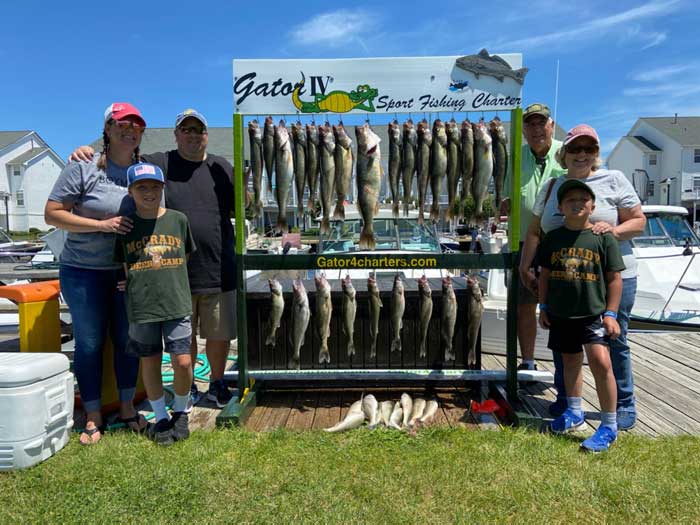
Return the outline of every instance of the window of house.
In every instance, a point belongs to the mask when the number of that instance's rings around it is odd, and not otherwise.
[[[18,177],[21,175],[21,171],[19,166],[15,166],[12,168],[13,172],[13,176]]]
[[[654,196],[654,182],[649,180],[647,192],[648,190],[648,196],[650,197]]]
[[[693,192],[698,193],[696,192],[700,192],[700,177],[694,177],[693,180]]]
[[[18,190],[15,195],[16,203],[17,206],[24,206],[25,204],[24,195],[24,191],[22,190]]]
[[[649,157],[649,165],[657,165],[657,155],[655,154],[650,154]]]
[[[700,163],[700,148],[696,148],[695,150],[694,148],[694,163]]]

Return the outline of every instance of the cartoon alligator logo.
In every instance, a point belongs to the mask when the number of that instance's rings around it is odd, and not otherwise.
[[[305,85],[305,77],[302,71],[302,80],[296,85],[292,94],[292,99],[293,103],[298,110],[303,113],[319,113],[326,112],[345,113],[356,109],[371,112],[375,111],[373,101],[378,95],[378,90],[367,85],[358,85],[356,90],[348,92],[339,90],[333,91],[327,94],[315,94],[313,102],[302,101],[299,96],[300,89]]]

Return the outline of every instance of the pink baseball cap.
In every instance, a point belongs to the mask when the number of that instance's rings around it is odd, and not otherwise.
[[[567,134],[563,144],[566,146],[574,140],[580,137],[589,137],[595,140],[596,144],[599,144],[599,138],[595,130],[590,126],[586,124],[579,124],[570,130]]]
[[[146,123],[138,109],[131,104],[123,102],[116,102],[109,105],[105,111],[104,118],[105,123],[111,119],[114,120],[121,120],[128,116],[134,116],[138,118],[142,126],[146,127]]]

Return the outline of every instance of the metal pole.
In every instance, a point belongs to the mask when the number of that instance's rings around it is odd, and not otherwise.
[[[243,399],[245,390],[248,386],[248,361],[246,293],[246,286],[244,262],[245,246],[245,225],[244,202],[245,197],[243,155],[243,116],[239,114],[234,114],[233,123],[234,179],[235,197],[234,208],[236,235],[236,243],[235,247],[237,280],[236,296],[237,306],[237,322],[238,380],[239,400]]]
[[[4,196],[4,200],[6,220],[6,230],[9,234],[10,229],[9,228],[9,211],[8,204],[9,196],[10,195],[6,194]]]
[[[519,259],[520,201],[521,171],[522,141],[522,108],[517,108],[511,111],[511,146],[512,172],[510,193],[511,197],[511,214],[509,218],[509,243],[513,258],[511,262],[511,280],[507,295],[506,362],[507,393],[510,400],[515,400],[517,396],[517,318],[519,277],[517,264]]]

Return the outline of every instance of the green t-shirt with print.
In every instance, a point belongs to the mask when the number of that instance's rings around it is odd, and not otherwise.
[[[593,233],[591,229],[579,230],[571,230],[565,227],[560,227],[546,234],[540,246],[540,265],[550,270],[549,283],[546,303],[552,314],[558,317],[573,319],[598,315],[604,312],[607,304],[607,286],[604,273],[621,271],[625,268],[617,241],[610,233],[599,235]]]
[[[127,264],[127,277],[126,292],[128,317],[130,322],[141,323],[163,321],[181,318],[193,314],[187,269],[187,255],[195,249],[187,218],[183,213],[169,209],[158,219],[144,219],[135,214],[128,216],[133,222],[133,229],[127,235],[118,235],[115,242],[114,255],[115,262]]]

